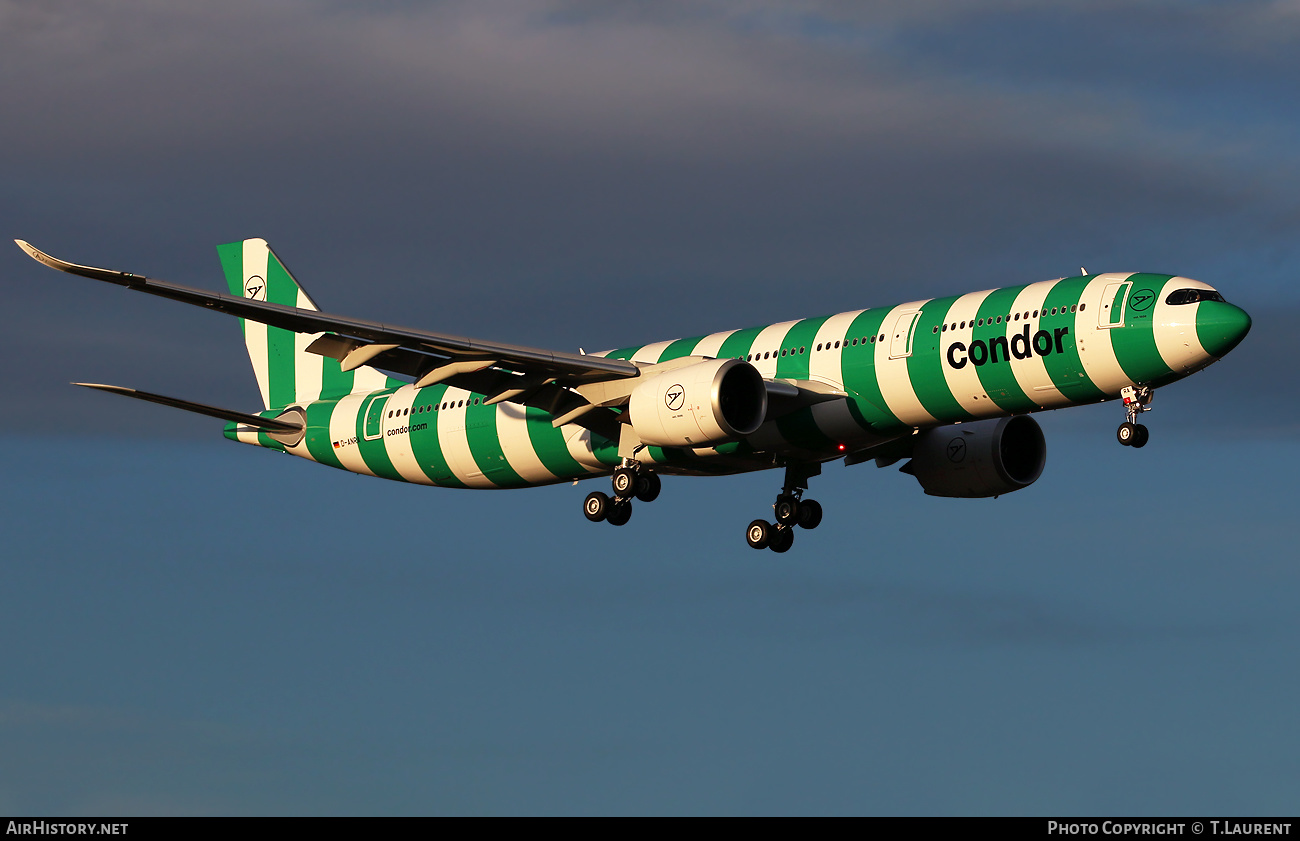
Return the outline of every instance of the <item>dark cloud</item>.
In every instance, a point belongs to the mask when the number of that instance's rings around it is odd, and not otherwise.
[[[1294,134],[1294,123],[1250,83],[1257,58],[1228,38],[1208,58],[1242,72],[1222,74],[1252,120],[1227,120],[1207,109],[1195,127],[1163,119],[1171,96],[1091,70],[1096,60],[1061,60],[1037,71],[1044,42],[1072,55],[1092,41],[1116,45],[1126,26],[1151,33],[1155,14],[1180,20],[1136,58],[1160,65],[1225,23],[1204,11],[1127,13],[1080,3],[1048,15],[1010,2],[955,12],[945,4],[761,4],[743,10],[697,4],[388,4],[230,3],[212,7],[8,2],[0,7],[0,108],[16,117],[0,129],[1,227],[58,255],[197,285],[220,286],[212,245],[256,234],[267,237],[328,310],[543,346],[600,348],[1057,276],[1078,268],[1171,271],[1215,282],[1247,305],[1294,299],[1295,177],[1270,139]],[[2,340],[6,354],[35,363],[18,376],[43,402],[70,408],[66,379],[149,378],[141,386],[195,388],[197,399],[247,399],[250,389],[232,323],[51,274],[12,249],[0,249],[11,309],[26,315]],[[1258,4],[1232,20],[1234,33],[1268,29],[1271,45],[1287,40],[1279,9]]]

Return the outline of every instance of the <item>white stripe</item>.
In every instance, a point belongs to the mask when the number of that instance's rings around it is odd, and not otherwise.
[[[882,323],[882,331],[886,331],[884,341],[877,341],[873,346],[876,378],[888,409],[905,424],[916,426],[931,424],[937,420],[927,412],[916,395],[911,383],[907,368],[908,357],[890,358],[890,350],[893,337],[887,331],[893,328],[900,314],[920,309],[927,301],[918,301],[900,305],[891,309]]]
[[[472,400],[471,393],[462,389],[448,388],[444,396],[447,402],[454,405],[437,413],[437,428],[443,455],[456,478],[469,487],[482,488],[497,487],[494,483],[484,475],[474,459],[469,446],[466,425],[467,406],[459,404]]]
[[[992,290],[986,290],[961,296],[954,302],[947,315],[948,322],[959,324],[957,330],[941,334],[940,351],[942,355],[941,366],[943,370],[947,387],[962,408],[974,416],[995,416],[1004,413],[989,397],[980,380],[977,367],[969,359],[969,350],[974,337],[974,331],[979,309]],[[965,346],[966,363],[960,370],[947,364],[948,349],[958,341]]]
[[[737,331],[731,330],[712,334],[702,339],[692,351],[692,355],[716,358],[718,355],[724,342]]]
[[[1089,379],[1102,391],[1110,396],[1117,396],[1119,391],[1131,382],[1120,367],[1112,343],[1112,329],[1098,327],[1102,296],[1107,285],[1126,280],[1132,273],[1109,273],[1098,276],[1088,283],[1079,299],[1080,304],[1085,306],[1084,312],[1075,312],[1073,329],[1082,364]]]
[[[421,469],[412,448],[409,428],[412,422],[434,423],[433,414],[413,415],[409,412],[417,393],[413,385],[408,385],[397,390],[388,401],[383,413],[382,425],[384,434],[383,440],[386,452],[394,467],[403,478],[410,482],[420,484],[433,484]],[[407,432],[389,434],[405,427]]]
[[[610,468],[599,461],[595,455],[591,442],[592,433],[587,429],[576,424],[567,424],[561,428],[570,455],[591,473],[609,472]]]
[[[779,362],[781,345],[791,328],[798,322],[794,321],[787,321],[765,327],[756,337],[751,347],[756,356],[752,363],[764,378],[771,379],[776,378],[776,372]],[[768,358],[762,359],[763,353],[768,353]]]
[[[656,363],[660,361],[660,357],[664,351],[674,340],[658,342],[645,346],[640,349],[632,356],[630,361],[646,363]]]
[[[246,346],[255,374],[263,401],[264,407],[270,408],[269,387],[269,371],[267,325],[249,320],[242,320],[245,336]],[[264,240],[256,239],[243,241],[242,258],[242,281],[244,288],[241,294],[247,297],[248,279],[254,275],[260,276],[265,283],[267,272],[268,250]]]
[[[1008,352],[1014,335],[1023,333],[1026,324],[1024,314],[1029,313],[1030,356],[1025,359],[1017,359],[1012,355],[1010,363],[1013,374],[1020,388],[1029,398],[1041,407],[1046,408],[1068,405],[1072,402],[1062,394],[1053,382],[1046,368],[1044,357],[1038,355],[1033,348],[1033,338],[1039,329],[1039,321],[1042,315],[1042,306],[1048,294],[1058,281],[1037,282],[1024,288],[1015,300],[1011,308],[1012,318],[1007,330]],[[1015,320],[1016,312],[1022,316],[1020,321]]]
[[[544,484],[556,481],[559,477],[549,471],[537,455],[528,432],[528,423],[525,407],[514,403],[505,402],[496,405],[496,423],[498,440],[509,466],[526,481],[532,484]],[[544,420],[536,422],[548,423]]]
[[[1213,289],[1209,285],[1183,277],[1173,277],[1158,292],[1158,297],[1152,314],[1154,334],[1157,348],[1166,365],[1176,372],[1183,373],[1205,362],[1209,357],[1199,340],[1196,328],[1196,321],[1200,303],[1177,305],[1169,305],[1164,302],[1169,293],[1177,289]]]
[[[354,438],[358,439],[357,443],[344,444],[335,450],[342,467],[353,472],[369,475],[375,475],[365,463],[360,450],[360,438],[363,432],[364,420],[360,413],[365,406],[367,394],[351,394],[338,401],[331,415],[329,425],[331,445],[335,442],[346,442]]]
[[[842,360],[843,356],[843,348],[834,348],[835,341],[843,342],[849,328],[857,317],[866,310],[858,310],[833,315],[822,324],[814,338],[809,365],[809,375],[810,379],[832,385],[840,389],[844,388]],[[816,350],[818,343],[824,348],[820,351]]]
[[[354,370],[354,379],[352,389],[352,393],[382,390],[389,387],[386,374],[368,366],[362,366]]]

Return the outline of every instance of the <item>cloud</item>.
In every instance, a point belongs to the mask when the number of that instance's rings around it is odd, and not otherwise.
[[[1049,12],[1015,1],[957,9],[948,4],[765,3],[740,9],[724,4],[305,3],[239,1],[216,5],[0,2],[0,75],[0,108],[14,116],[0,132],[2,227],[62,256],[198,285],[218,285],[211,245],[248,236],[267,236],[327,309],[506,341],[569,349],[607,347],[1058,276],[1076,268],[1168,271],[1233,283],[1238,301],[1293,300],[1297,180],[1289,151],[1296,127],[1267,73],[1289,63],[1287,7],[1252,3],[1237,14],[1161,5],[1067,4]],[[25,381],[155,376],[144,388],[206,375],[227,384],[200,398],[247,394],[242,360],[215,376],[201,344],[234,334],[207,316],[92,289],[0,249],[0,273],[15,279],[7,305],[30,315],[19,334],[0,337],[5,351],[44,366],[15,375]],[[117,330],[127,338],[100,354],[101,376],[84,371],[86,341]],[[1212,107],[1196,108],[1206,84],[1177,82],[1182,65],[1214,79]],[[1258,55],[1245,48],[1264,29],[1271,39]],[[41,401],[65,400],[42,388]]]

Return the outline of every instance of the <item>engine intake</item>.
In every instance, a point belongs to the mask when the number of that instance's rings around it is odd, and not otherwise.
[[[1024,488],[1036,481],[1044,469],[1046,456],[1045,439],[1037,422],[1030,416],[1016,416],[944,426],[927,430],[919,435],[914,447],[911,462],[903,469],[916,477],[926,494],[945,497],[976,498],[995,496]]]
[[[657,446],[680,447],[702,447],[749,435],[759,428],[767,413],[767,391],[762,376],[751,364],[737,359],[718,359],[698,363],[659,374],[640,385],[632,392],[628,409],[632,426],[642,442]]]

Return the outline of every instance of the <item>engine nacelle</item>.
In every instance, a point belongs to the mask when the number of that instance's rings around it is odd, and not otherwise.
[[[904,469],[914,475],[927,494],[936,496],[970,498],[990,497],[1022,489],[1038,479],[1045,465],[1046,452],[1044,436],[1037,422],[1030,416],[1013,417],[961,423],[927,430],[919,435],[913,449],[912,460]]]
[[[701,362],[659,374],[638,386],[630,395],[629,412],[632,426],[642,442],[656,446],[679,447],[702,447],[752,434],[763,423],[767,410],[767,391],[762,377],[752,365],[740,360],[728,358]]]

